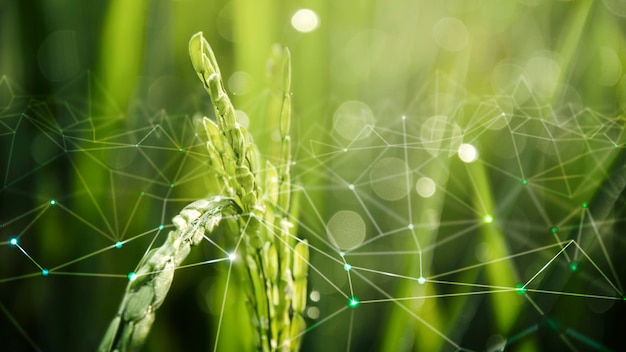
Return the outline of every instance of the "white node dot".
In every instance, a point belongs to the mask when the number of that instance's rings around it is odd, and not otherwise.
[[[318,27],[319,23],[319,19],[316,13],[309,9],[300,9],[294,13],[291,19],[291,23],[294,29],[298,31],[303,33],[310,32],[314,30]]]
[[[353,184],[349,184],[351,185],[348,185],[348,187],[350,190],[354,190],[355,188],[355,186]]]
[[[474,146],[473,145],[464,143],[460,145],[457,152],[459,157],[463,162],[470,163],[475,161],[478,157],[478,152]]]
[[[421,275],[418,279],[418,283],[420,284],[424,284],[426,281],[426,279],[422,276]]]
[[[409,224],[408,227],[409,230],[413,230],[414,229],[414,225],[413,224]]]
[[[236,257],[236,253],[230,253],[228,256],[230,261],[232,261],[236,260],[237,256]]]

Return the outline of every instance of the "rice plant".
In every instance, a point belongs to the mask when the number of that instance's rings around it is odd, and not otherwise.
[[[189,254],[191,247],[197,245],[207,236],[212,236],[223,219],[227,222],[225,234],[236,242],[236,251],[230,255],[233,262],[240,258],[247,300],[252,323],[256,332],[256,344],[259,351],[297,351],[305,324],[302,314],[306,304],[307,290],[308,249],[306,240],[299,240],[293,233],[294,225],[289,221],[291,148],[289,135],[290,111],[290,54],[286,49],[282,61],[283,96],[281,114],[282,158],[277,168],[268,161],[262,169],[258,151],[246,129],[237,122],[235,110],[224,88],[220,72],[213,51],[200,32],[192,37],[189,44],[189,53],[193,66],[213,101],[217,123],[205,117],[203,121],[207,138],[206,146],[212,170],[213,190],[217,195],[189,204],[173,220],[176,230],[170,232],[164,243],[159,247],[151,250],[143,259],[137,273],[132,273],[118,312],[112,321],[100,345],[99,351],[136,351],[143,346],[155,318],[157,309],[162,305],[171,286],[175,271]]]

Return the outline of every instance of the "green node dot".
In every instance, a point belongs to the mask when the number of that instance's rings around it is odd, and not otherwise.
[[[49,270],[47,269],[42,269],[41,274],[43,276],[48,276],[49,274]]]
[[[144,196],[145,194],[145,192],[142,192],[141,191],[140,196]]]
[[[135,144],[135,147],[138,148],[139,146],[139,144]]]
[[[351,270],[352,266],[350,264],[346,263],[345,265],[344,263],[344,270],[347,272]]]
[[[554,234],[558,233],[559,230],[557,226],[554,226],[550,228],[550,232]]]
[[[520,295],[524,295],[527,291],[527,290],[523,284],[519,283],[516,286],[516,292]]]
[[[51,199],[49,202],[50,205],[56,205],[57,203],[58,202],[54,199]]]
[[[132,272],[128,273],[127,277],[129,281],[134,281],[136,278],[137,274],[135,272],[131,271]]]
[[[588,208],[588,203],[587,202],[583,202],[582,204],[582,208]]]
[[[18,242],[18,238],[14,237],[9,239],[9,244],[12,246],[17,246]]]
[[[122,248],[123,244],[123,242],[119,241],[117,241],[114,246],[119,249]]]
[[[528,185],[528,180],[524,179],[523,181],[522,179],[522,185]]]
[[[174,182],[173,184],[172,182],[169,186],[170,188],[174,188],[175,186]]]
[[[576,271],[578,267],[578,263],[574,262],[573,261],[570,265],[571,272],[572,271]]]
[[[159,230],[163,230],[164,229],[164,225],[162,224],[161,223],[158,227]]]
[[[353,309],[358,307],[360,305],[360,301],[356,297],[352,297],[348,299],[348,306]]]
[[[179,148],[178,151],[180,152],[184,152],[184,149],[183,148]]]

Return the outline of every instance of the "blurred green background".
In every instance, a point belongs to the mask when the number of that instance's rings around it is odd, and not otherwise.
[[[3,188],[0,199],[2,241],[21,231],[33,257],[59,265],[165,223],[186,203],[207,194],[202,178],[202,144],[194,138],[194,115],[211,115],[211,106],[189,62],[187,46],[190,35],[202,30],[215,52],[235,106],[247,115],[255,141],[267,159],[277,160],[274,138],[278,117],[266,101],[281,89],[269,77],[274,68],[267,63],[277,45],[292,50],[294,179],[301,187],[301,235],[327,255],[312,253],[313,266],[346,292],[350,291],[337,249],[327,245],[326,224],[341,209],[356,210],[365,220],[369,236],[415,224],[423,255],[382,255],[387,251],[416,250],[413,236],[405,234],[363,248],[378,255],[345,256],[355,265],[414,278],[448,272],[476,264],[475,248],[487,248],[491,260],[556,244],[546,219],[559,226],[560,241],[577,238],[579,228],[591,235],[578,241],[599,266],[580,264],[579,281],[558,270],[546,276],[540,288],[616,296],[625,282],[623,186],[606,206],[602,201],[611,173],[623,167],[626,45],[626,4],[622,0],[584,1],[499,0],[385,1],[276,1],[262,0],[201,1],[189,0],[155,1],[0,0],[0,110]],[[310,289],[323,295],[309,304],[319,309],[319,317],[310,316],[302,350],[456,350],[449,340],[471,350],[485,350],[507,340],[511,350],[619,350],[626,342],[615,323],[624,316],[623,300],[600,309],[581,298],[537,294],[532,302],[513,292],[446,299],[374,303],[334,315],[346,302],[318,272],[310,272]],[[7,246],[1,247],[0,340],[9,351],[33,349],[16,325],[42,350],[92,350],[118,307],[125,280],[99,277],[99,273],[123,273],[138,262],[151,240],[142,237],[122,253],[109,251],[68,266],[66,271],[91,275],[20,279],[33,271],[32,263]],[[226,267],[181,270],[150,335],[146,350],[159,351],[211,349]],[[559,251],[554,247],[440,279],[509,288],[526,281]],[[404,183],[406,176],[372,177],[372,166],[384,158],[404,159],[410,151],[411,185],[426,174],[437,184],[437,196],[421,199],[414,193],[398,198],[376,195],[377,184]],[[472,291],[369,276],[365,271],[352,279],[362,300],[385,297],[376,287],[396,298]],[[233,287],[220,339],[220,350],[246,350],[249,342],[246,313]],[[606,249],[593,237],[593,226],[573,215],[587,201],[598,215]],[[478,146],[482,162],[464,165],[455,158],[460,141]],[[51,197],[79,214],[83,222],[63,211],[35,217]],[[495,227],[479,226],[485,213],[496,214]],[[127,147],[138,142],[159,147],[139,152]],[[525,192],[520,186],[527,178],[534,191]],[[315,11],[310,15],[294,16],[301,8]],[[319,21],[312,31],[301,30],[311,21]],[[360,198],[345,187],[354,181]],[[342,148],[358,150],[356,154],[341,155]],[[95,226],[106,235],[93,235]],[[151,193],[147,201],[138,192]],[[572,246],[565,251],[576,257]]]

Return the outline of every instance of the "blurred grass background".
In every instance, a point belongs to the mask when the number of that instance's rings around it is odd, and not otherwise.
[[[275,45],[286,46],[292,51],[294,119],[292,126],[296,158],[306,159],[311,140],[332,143],[343,140],[333,130],[333,114],[346,101],[358,99],[373,110],[377,126],[399,127],[396,119],[403,114],[416,119],[412,128],[417,131],[426,117],[441,115],[463,127],[472,126],[472,107],[459,112],[459,104],[475,97],[508,97],[531,107],[547,105],[593,108],[608,116],[621,116],[626,103],[626,43],[625,26],[626,6],[621,0],[519,1],[477,0],[418,1],[402,0],[291,1],[249,0],[215,1],[186,0],[154,1],[0,0],[0,73],[7,81],[0,85],[0,108],[31,97],[44,99],[53,109],[39,115],[45,123],[82,115],[92,126],[75,125],[75,132],[101,137],[139,128],[162,118],[174,135],[184,136],[176,117],[212,111],[188,59],[187,44],[191,35],[202,30],[216,53],[236,106],[247,113],[256,143],[269,159],[276,158],[271,137],[279,117],[265,101],[277,91],[267,76],[267,62]],[[63,346],[70,338],[79,351],[94,347],[117,306],[124,282],[92,279],[59,281],[44,288],[51,296],[34,305],[63,301],[91,302],[87,313],[83,305],[55,304],[49,319],[25,308],[17,317],[30,317],[24,327],[41,346]],[[211,346],[213,318],[191,304],[203,289],[220,299],[219,274],[205,280],[194,270],[181,271],[152,331],[146,350],[195,350],[199,346]],[[368,311],[354,323],[352,350],[445,350],[451,347],[396,306],[380,311]],[[25,157],[20,163],[21,170],[38,170],[30,180],[35,195],[18,199],[2,195],[2,210],[34,207],[49,194],[76,194],[75,208],[92,208],[90,198],[76,195],[83,186],[72,170],[81,170],[97,198],[107,199],[110,182],[108,171],[94,166],[89,155],[79,155],[71,162],[46,169]],[[329,215],[341,208],[338,194],[329,190],[327,173],[306,163],[294,172],[299,183],[311,188],[310,195],[319,213]],[[40,251],[60,253],[60,258],[103,246],[107,242],[57,241],[68,236],[60,218],[50,218],[35,227],[47,235],[37,242]],[[462,300],[448,308],[433,300],[414,309],[424,319],[449,336],[468,313]],[[519,322],[527,314],[507,296],[484,303],[493,317],[484,321],[505,336],[521,329]],[[234,305],[222,329],[222,350],[241,350],[247,344],[244,306]],[[461,185],[448,186],[469,202],[496,189],[494,197],[502,197],[493,171],[474,163],[466,172],[476,181],[476,195],[467,194]],[[307,334],[303,350],[345,350],[345,329],[320,329]],[[35,287],[19,282],[1,286],[4,306],[28,306],[37,302]],[[184,202],[170,207],[164,219],[161,202],[154,202],[134,215],[133,224],[166,222]],[[439,155],[421,170],[444,186],[449,173],[456,172],[446,155]],[[295,30],[290,21],[294,13],[304,7],[316,12],[320,26],[309,34]],[[486,281],[515,286],[519,275],[509,262],[489,267]],[[530,350],[563,346],[537,332],[516,348]],[[482,233],[496,258],[510,254],[500,232]],[[615,348],[623,341],[616,327],[603,323],[602,343]],[[454,221],[454,212],[443,213],[445,199],[440,196],[424,200],[423,208],[436,209],[439,217]],[[202,186],[193,184],[165,196],[182,199],[202,196]],[[395,263],[407,276],[420,277],[416,258]],[[576,196],[590,200],[607,173],[602,171],[599,179],[587,178],[593,185]],[[422,229],[418,234],[425,247],[438,241],[437,229]],[[332,165],[340,174],[368,166],[354,161]],[[388,286],[394,295],[425,294],[408,285]],[[459,341],[482,350],[485,342],[479,332],[474,342],[470,331]],[[137,189],[138,184],[118,184],[118,198]],[[481,204],[485,211],[511,212],[500,209],[486,196]],[[499,145],[498,135],[481,137],[482,146]],[[425,223],[430,215],[416,211],[411,216],[414,223]],[[608,171],[620,155],[613,155],[598,163]],[[128,214],[135,200],[131,195],[117,211]],[[116,265],[132,267],[134,258],[118,257]],[[168,165],[179,163],[165,154],[154,159]],[[31,150],[28,139],[16,141],[16,149]],[[422,257],[424,268],[431,268],[433,251]],[[96,263],[102,272],[109,272],[107,258]],[[513,89],[523,75],[529,89]],[[89,261],[81,270],[92,273],[96,264]],[[562,207],[549,208],[554,218],[561,216]],[[523,161],[532,166],[538,156],[531,154]],[[138,224],[127,232],[138,233],[146,229]],[[613,312],[596,318],[603,321],[616,317]],[[70,332],[63,324],[82,327]],[[2,154],[6,159],[8,144],[4,143]],[[88,222],[99,223],[96,213]],[[321,272],[336,270],[329,264]],[[3,342],[10,338],[4,327]],[[151,178],[149,170],[137,171]],[[329,348],[329,341],[343,341]],[[16,341],[16,350],[25,343]]]

